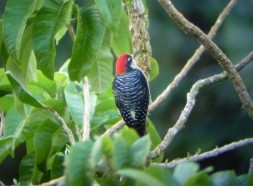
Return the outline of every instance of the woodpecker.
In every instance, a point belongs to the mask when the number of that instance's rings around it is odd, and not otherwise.
[[[146,117],[148,109],[149,104],[151,101],[150,91],[146,77],[142,70],[137,66],[134,59],[135,55],[133,56],[129,54],[123,54],[117,59],[116,64],[116,72],[113,83],[113,91],[116,105],[123,119],[128,127],[135,129],[140,136],[146,135]]]

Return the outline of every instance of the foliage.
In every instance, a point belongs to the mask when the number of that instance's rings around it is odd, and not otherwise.
[[[97,0],[89,6],[79,6],[74,0],[8,0],[3,17],[0,20],[0,56],[3,62],[3,66],[0,70],[0,107],[3,111],[5,116],[4,121],[3,135],[0,139],[0,163],[4,162],[8,155],[15,156],[15,150],[23,143],[26,148],[26,153],[19,166],[19,173],[18,184],[25,185],[30,183],[39,184],[63,176],[67,185],[92,185],[95,181],[101,185],[204,185],[236,185],[252,185],[253,176],[246,176],[236,177],[233,172],[221,172],[210,175],[208,170],[199,170],[198,165],[191,163],[183,164],[176,167],[174,171],[163,167],[149,165],[148,156],[149,151],[158,144],[161,140],[152,122],[149,121],[149,135],[139,138],[132,129],[124,129],[110,137],[101,137],[106,129],[116,122],[121,119],[115,106],[111,88],[113,65],[113,54],[117,56],[124,52],[131,53],[131,44],[128,26],[128,18],[123,10],[122,2],[117,0],[109,0],[105,1]],[[89,88],[90,96],[91,140],[81,141],[79,137],[82,127],[84,108],[83,87],[82,81],[83,77],[88,77],[90,84]],[[57,48],[64,36],[68,36],[67,27],[73,27],[76,34],[72,49],[72,54],[67,61],[63,62],[59,71],[55,71],[55,59]],[[61,118],[73,132],[76,143],[71,147],[69,137],[64,129]],[[152,66],[151,79],[156,77],[159,72],[158,65],[155,59],[152,59]],[[162,161],[161,156],[156,162]],[[72,26],[73,19],[75,22]]]

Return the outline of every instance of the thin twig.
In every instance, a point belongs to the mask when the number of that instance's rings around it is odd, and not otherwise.
[[[76,125],[75,124],[76,133],[78,137],[79,141],[82,141],[82,135],[80,131],[80,128]]]
[[[42,186],[53,186],[58,184],[59,183],[64,181],[64,176],[57,178],[50,181],[46,183],[43,183]]]
[[[248,174],[252,174],[253,170],[253,158],[251,158],[250,161]]]
[[[70,141],[73,146],[75,143],[75,139],[73,134],[71,130],[67,125],[62,117],[55,111],[50,111],[49,109],[49,112],[53,113],[54,116],[59,120],[67,134],[68,134],[69,138]]]
[[[209,158],[217,156],[228,151],[230,151],[243,146],[248,145],[253,143],[253,138],[248,138],[250,139],[246,139],[235,142],[229,143],[231,144],[224,145],[224,146],[219,148],[217,147],[214,149],[200,154],[196,154],[192,156],[186,157],[178,160],[174,160],[170,162],[166,163],[151,163],[153,164],[168,168],[171,168],[176,166],[179,164],[190,161],[198,161]]]
[[[83,125],[83,133],[82,140],[84,141],[88,139],[89,139],[90,133],[90,99],[89,86],[89,82],[87,77],[85,77],[83,81],[83,88],[84,104],[84,108]]]
[[[221,49],[210,39],[208,37],[205,33],[196,26],[187,20],[174,6],[170,0],[158,0],[168,14],[172,19],[184,33],[188,34],[193,37],[200,43],[204,46],[209,53],[219,64],[227,73],[229,78],[231,81],[241,101],[242,105],[242,106],[247,112],[252,119],[253,117],[253,102],[250,97],[240,75],[235,68],[233,64]]]
[[[67,25],[67,29],[69,34],[72,41],[73,43],[76,39],[76,35],[73,27],[71,22],[70,21]]]
[[[106,131],[102,136],[110,136],[111,135],[120,128],[124,126],[125,122],[122,120],[118,121],[118,122],[108,129]]]
[[[149,112],[151,112],[155,110],[155,108],[163,102],[169,96],[173,89],[174,89],[178,86],[181,81],[188,73],[193,66],[199,59],[205,50],[205,48],[202,44],[195,52],[192,57],[188,60],[186,64],[180,72],[180,73],[177,74],[173,80],[167,87],[152,103],[149,108]],[[209,33],[208,32],[208,37],[211,39],[215,36],[218,30],[224,21],[224,20],[229,13],[232,8],[234,7],[237,1],[238,0],[231,0],[228,4],[223,10],[218,17],[216,21],[212,27]]]
[[[159,156],[169,145],[174,138],[177,133],[184,127],[184,125],[188,118],[192,110],[195,105],[196,100],[196,96],[198,95],[200,89],[205,86],[218,82],[225,80],[228,77],[226,72],[222,72],[222,73],[203,79],[197,81],[192,87],[190,91],[187,95],[187,102],[182,112],[181,113],[179,118],[174,126],[168,130],[168,131],[161,143],[151,152],[150,151],[149,157],[153,159]],[[236,64],[236,69],[241,69],[251,61],[252,61],[253,57],[253,52],[251,52],[248,56],[243,59],[237,66]]]
[[[205,50],[205,49],[206,48],[201,45],[195,52],[192,57],[188,60],[186,64],[180,72],[181,73],[177,74],[173,80],[161,94],[150,104],[148,112],[150,113],[156,109],[158,105],[159,105],[169,96],[173,89],[177,87],[181,81],[187,74],[193,66],[199,59]],[[209,38],[213,38],[224,21],[224,20],[229,13],[231,9],[236,5],[237,0],[231,0],[218,17],[215,23],[212,27],[208,35]],[[106,131],[103,135],[110,135],[123,126],[124,126],[124,124],[123,120],[121,120],[118,122]]]

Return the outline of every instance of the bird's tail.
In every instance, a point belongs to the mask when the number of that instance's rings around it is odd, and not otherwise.
[[[146,134],[147,134],[146,126],[146,122],[145,121],[144,125],[140,126],[141,127],[135,128],[135,129],[139,135],[141,137],[145,135]]]

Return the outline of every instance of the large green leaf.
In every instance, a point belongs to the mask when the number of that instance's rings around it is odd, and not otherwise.
[[[83,122],[84,106],[84,101],[85,101],[83,97],[82,85],[79,83],[69,81],[64,90],[65,99],[67,104],[68,110],[75,123],[80,126],[82,126]],[[89,101],[90,105],[90,116],[91,118],[94,113],[96,102],[96,95],[90,93],[90,97]]]
[[[35,167],[35,158],[34,153],[29,153],[31,154],[27,154],[22,160],[19,167],[19,181],[21,185],[28,185],[30,184],[32,180],[33,174]]]
[[[34,142],[35,148],[35,161],[37,166],[39,170],[44,171],[46,170],[46,163],[50,153],[52,147],[53,137],[55,133],[59,130],[60,126],[60,125],[55,123],[50,120],[46,120],[39,128],[36,133],[35,136]]]
[[[143,170],[147,173],[151,175],[159,180],[167,186],[174,186],[174,185],[176,186],[172,177],[172,171],[169,169],[164,167],[153,165],[148,166],[146,169]]]
[[[66,26],[67,22],[70,20],[71,16],[72,7],[73,1],[71,0],[66,2],[65,0],[45,0],[43,6],[36,15],[35,20],[33,31],[33,47],[36,57],[38,63],[38,67],[48,78],[53,79],[54,73],[54,63],[56,52],[54,38],[57,32],[61,29]]]
[[[129,167],[130,163],[130,158],[129,147],[127,143],[123,139],[119,139],[114,142],[113,156],[113,160],[115,165],[117,169],[121,169]]]
[[[34,79],[33,81],[29,82],[29,86],[30,90],[34,93],[39,92],[37,93],[45,91],[50,97],[54,98],[56,95],[56,83],[53,81],[47,78],[43,75],[41,71],[37,70],[39,71],[36,72],[37,78],[36,82]]]
[[[101,166],[101,160],[104,160],[104,162],[109,163],[111,160],[113,148],[113,144],[111,139],[108,137],[100,137],[95,143],[92,150],[91,155],[91,160],[90,160],[92,167],[98,167],[98,168],[110,166],[107,164],[102,165],[104,166]],[[103,169],[102,170],[103,172]]]
[[[33,12],[36,4],[36,0],[18,0],[20,1],[12,0],[8,0],[6,6],[5,12],[3,18],[3,37],[7,50],[14,58],[19,59],[20,56],[21,44],[22,37],[24,32],[27,20],[29,17]]]
[[[111,42],[112,36],[111,38],[111,34],[108,30],[106,33],[101,47],[96,55],[95,59],[95,63],[92,67],[88,75],[92,88],[98,93],[100,93],[108,89],[109,86],[111,86],[112,76],[112,67],[113,57],[110,50]]]
[[[79,9],[77,6],[77,28],[76,39],[72,51],[72,55],[70,63],[68,68],[70,79],[80,81],[90,70],[94,63],[96,54],[100,48],[105,34],[105,26],[97,9],[92,8],[86,9],[88,8],[83,8]]]
[[[115,33],[119,25],[120,21],[120,15],[123,8],[123,4],[122,1],[116,0],[95,0],[96,3],[99,9],[100,13],[101,13],[106,25],[109,26],[107,27]]]
[[[66,158],[65,165],[66,166],[65,171],[66,185],[70,185],[81,186],[86,185],[84,186],[89,186],[93,185],[93,177],[94,167],[92,167],[90,160],[91,150],[92,152],[93,143],[89,140],[88,140],[84,142],[79,142],[74,145],[69,154]]]
[[[226,186],[236,186],[238,185],[235,173],[233,172],[235,171],[223,171],[215,173],[210,177],[211,179],[212,186],[221,186],[219,185]]]
[[[141,183],[146,186],[165,186],[162,181],[159,180],[155,177],[143,171],[135,169],[122,169],[117,172],[118,174],[126,178],[130,178],[135,180]]]
[[[17,138],[11,137],[7,137],[5,138],[1,138],[0,141],[0,163],[2,163],[2,162],[6,157],[9,153],[13,158],[14,156],[14,151],[15,147],[19,145],[20,142],[15,139]]]
[[[120,24],[118,28],[117,33],[114,33],[113,37],[113,41],[112,46],[113,50],[116,55],[116,56],[120,56],[122,54],[127,53],[131,53],[132,51],[131,34],[129,30],[129,22],[128,17],[125,11],[122,11],[120,18]]]
[[[189,179],[187,181],[185,185],[188,186],[194,186],[198,185],[205,186],[210,186],[211,184],[209,179],[208,176],[205,171],[201,171],[199,172],[194,175]],[[224,185],[222,184],[221,184],[222,186]]]
[[[23,81],[27,84],[30,80],[34,80],[36,79],[36,75],[37,65],[35,56],[32,50],[32,32],[33,26],[31,25],[25,29],[25,33],[23,35],[21,46],[21,55],[20,53],[21,60],[20,58],[21,69]]]
[[[176,181],[179,185],[185,185],[185,184],[189,178],[190,178],[195,174],[196,174],[199,169],[199,166],[196,164],[192,162],[186,162],[188,163],[179,164],[176,168],[173,174],[173,176]]]
[[[77,125],[82,126],[83,121],[84,105],[83,95],[82,94],[81,88],[82,87],[78,87],[79,84],[75,84],[74,82],[69,82],[66,86],[64,90],[64,93],[68,109],[69,112],[74,121]],[[79,90],[77,89],[79,88]]]
[[[148,135],[144,135],[146,136],[142,137],[135,142],[134,142],[130,148],[130,154],[131,160],[130,160],[133,167],[144,167],[144,166],[146,162],[147,156],[150,150],[151,145],[150,136]]]
[[[13,106],[7,113],[5,117],[4,130],[4,135],[5,137],[9,136],[18,137],[20,135],[23,128],[25,124],[26,120],[26,118],[18,112],[17,112],[15,108]]]
[[[0,151],[2,152],[0,154],[4,154],[8,152],[11,156],[14,156],[14,152],[15,148],[19,143],[24,141],[25,140],[21,138],[21,133],[26,121],[25,117],[16,111],[16,110],[13,106],[7,113],[5,117],[5,119],[3,131],[4,135],[3,139],[6,139],[2,141],[4,144],[5,145],[0,145],[2,147]]]
[[[35,107],[38,107],[43,108],[44,106],[34,97],[33,97],[29,91],[22,82],[20,82],[19,78],[15,77],[15,76],[12,72],[8,71],[6,73],[11,84],[16,95],[19,99],[21,101],[24,103],[26,103]]]
[[[6,95],[2,97],[0,97],[0,107],[3,111],[5,114],[14,104],[14,96],[11,94],[7,94],[9,95]]]

